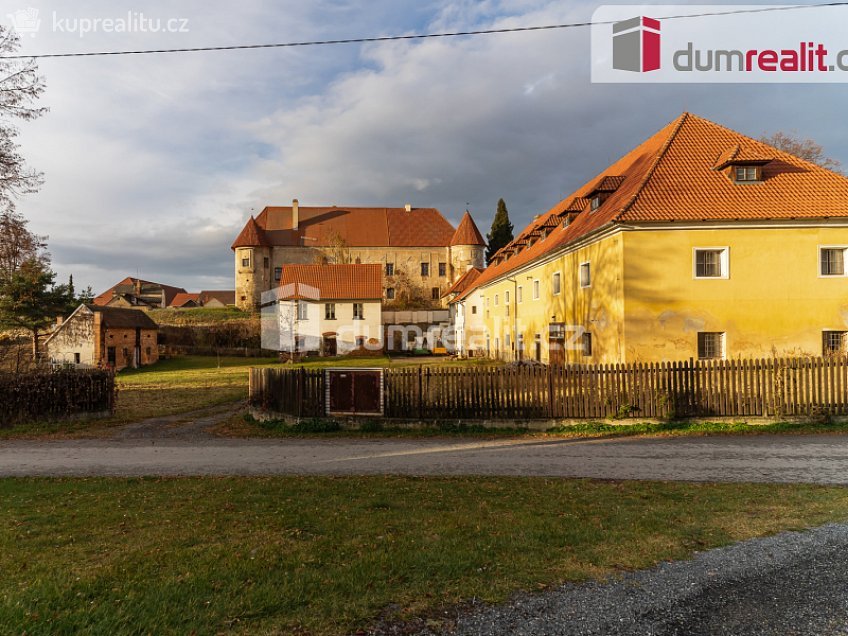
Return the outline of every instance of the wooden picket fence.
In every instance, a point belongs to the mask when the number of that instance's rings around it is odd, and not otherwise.
[[[662,418],[728,416],[780,416],[848,415],[848,357],[829,357],[825,358],[785,358],[564,366],[416,367],[388,368],[384,370],[385,416],[390,418],[447,419],[543,419]],[[298,416],[320,416],[324,415],[325,379],[324,370],[252,368],[250,378],[250,400],[254,406]]]
[[[17,423],[61,419],[84,414],[110,413],[114,411],[116,394],[115,375],[111,370],[84,370],[62,369],[50,371],[36,371],[20,373],[0,373],[0,427],[9,427]]]

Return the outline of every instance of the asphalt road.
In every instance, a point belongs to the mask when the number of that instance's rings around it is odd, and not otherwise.
[[[242,440],[209,438],[182,438],[177,435],[149,437],[133,435],[104,440],[42,441],[0,441],[0,476],[69,475],[252,475],[299,474],[352,475],[377,474],[438,475],[525,475],[621,479],[739,482],[796,482],[848,484],[848,435],[753,436],[595,440],[511,439],[490,441],[438,439],[322,439]]]

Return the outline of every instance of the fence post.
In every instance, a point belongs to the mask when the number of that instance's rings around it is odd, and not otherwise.
[[[296,377],[296,413],[298,418],[302,417],[303,411],[304,388],[305,380],[305,371],[304,367],[300,367],[298,374]]]
[[[423,365],[419,365],[418,370],[418,413],[419,419],[423,419]]]
[[[552,370],[549,364],[546,369],[547,374],[548,394],[548,409],[547,418],[554,418],[554,400],[553,379]]]

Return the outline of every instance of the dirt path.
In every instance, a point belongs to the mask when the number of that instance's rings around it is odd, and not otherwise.
[[[240,402],[226,404],[186,413],[152,418],[110,429],[105,439],[124,441],[131,440],[173,440],[198,441],[214,439],[210,434],[210,430],[239,411],[242,406]]]

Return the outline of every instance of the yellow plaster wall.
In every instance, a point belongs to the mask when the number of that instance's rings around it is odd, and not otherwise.
[[[625,336],[626,362],[643,361],[682,360],[697,356],[697,331],[725,332],[726,356],[731,358],[797,354],[822,355],[822,330],[848,330],[848,278],[824,278],[819,275],[819,245],[848,245],[848,228],[828,227],[738,227],[727,229],[687,229],[630,231],[624,233],[624,286],[626,321]],[[725,279],[694,279],[692,250],[697,247],[725,247],[729,248],[729,277]]]

